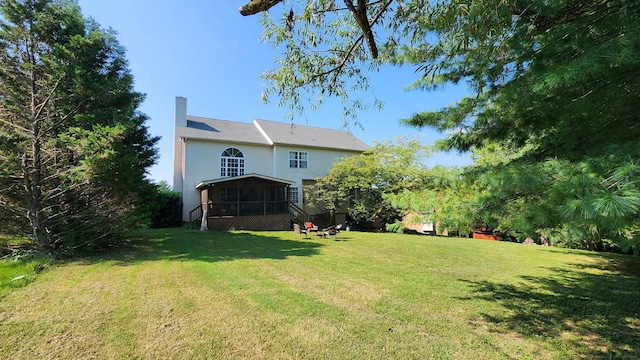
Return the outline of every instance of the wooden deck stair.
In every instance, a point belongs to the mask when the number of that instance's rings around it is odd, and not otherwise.
[[[310,215],[307,213],[302,209],[295,204],[290,202],[289,206],[291,215],[292,215],[292,219],[294,223],[302,224],[302,223],[310,221]]]

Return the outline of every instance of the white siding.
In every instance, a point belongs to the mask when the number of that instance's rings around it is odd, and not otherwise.
[[[275,153],[276,153],[275,164],[276,173],[272,176],[288,180],[295,182],[292,186],[300,188],[300,206],[303,198],[303,180],[312,180],[326,175],[329,169],[333,167],[339,155],[346,155],[348,156],[360,154],[356,152],[341,150],[295,147],[283,145],[277,145]],[[308,168],[289,168],[289,151],[303,151],[308,153]]]
[[[273,176],[290,180],[300,184],[302,179],[313,179],[325,176],[330,168],[332,168],[339,154],[350,156],[351,155],[360,154],[357,152],[349,152],[342,150],[335,150],[312,148],[293,147],[289,146],[280,145],[277,147],[276,156],[277,161],[275,167],[277,173]],[[308,168],[289,168],[289,151],[303,151],[308,153]]]
[[[199,191],[195,188],[197,184],[203,181],[220,178],[220,157],[223,151],[229,147],[233,147],[239,149],[243,153],[245,161],[245,174],[251,173],[255,173],[269,176],[273,176],[272,171],[272,153],[271,147],[228,143],[216,143],[208,141],[191,140],[187,139],[185,146],[185,172],[183,200],[184,205],[183,214],[183,220],[188,221],[189,212],[200,204],[200,196]]]

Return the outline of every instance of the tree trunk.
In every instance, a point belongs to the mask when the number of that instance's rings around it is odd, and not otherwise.
[[[32,235],[37,244],[39,251],[47,254],[51,253],[51,245],[45,229],[44,218],[42,210],[43,206],[41,169],[42,165],[41,156],[41,151],[39,121],[35,118],[32,123],[32,129],[33,133],[32,140],[32,157],[30,165],[25,155],[24,167],[25,171],[25,183],[28,194],[28,215],[32,230]]]
[[[51,254],[51,245],[45,229],[43,209],[42,186],[42,171],[41,142],[42,136],[39,116],[37,96],[38,92],[36,75],[33,69],[30,72],[30,93],[31,101],[30,105],[31,139],[31,159],[25,154],[23,158],[23,163],[25,186],[27,192],[28,216],[32,230],[33,239],[37,244],[39,252]],[[37,63],[34,55],[35,50],[29,54],[32,65]]]

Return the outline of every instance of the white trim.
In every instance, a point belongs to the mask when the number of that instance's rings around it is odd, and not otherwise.
[[[274,143],[264,130],[254,118],[253,123],[261,134],[262,134],[269,144],[270,145],[274,145]]]
[[[264,175],[254,173],[250,173],[244,175],[232,177],[227,177],[208,180],[202,181],[196,185],[195,189],[200,189],[206,186],[211,185],[218,183],[231,181],[249,178],[254,177],[262,179],[286,184],[291,185],[295,183],[294,181],[272,177]]]

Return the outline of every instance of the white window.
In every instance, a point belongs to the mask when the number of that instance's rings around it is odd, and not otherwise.
[[[224,150],[221,156],[221,174],[220,172],[221,177],[228,177],[244,175],[245,160],[242,152],[235,148],[229,148]]]
[[[297,187],[289,187],[289,201],[292,203],[299,203],[299,188]]]
[[[299,151],[289,151],[289,167],[292,168],[299,168],[304,169],[308,168],[308,154],[307,152]]]

